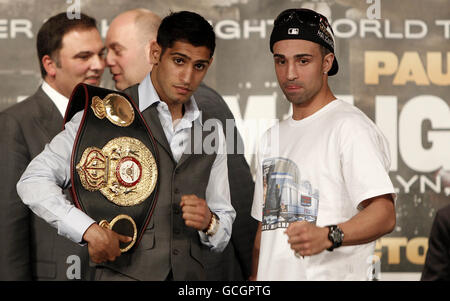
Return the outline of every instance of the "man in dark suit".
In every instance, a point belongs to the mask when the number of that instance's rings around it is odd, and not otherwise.
[[[194,94],[195,99],[201,111],[214,118],[220,120],[225,132],[230,131],[234,135],[226,138],[234,141],[234,150],[228,150],[228,163],[229,181],[232,205],[236,211],[236,218],[234,222],[231,239],[226,249],[221,253],[213,253],[206,259],[208,266],[206,270],[208,280],[246,280],[251,274],[251,254],[257,226],[256,221],[250,217],[251,201],[253,197],[254,184],[249,167],[243,154],[243,141],[234,125],[234,116],[221,96],[214,90],[202,83]],[[111,22],[106,39],[106,45],[108,49],[106,60],[117,89],[122,90],[140,83],[152,69],[149,57],[151,42],[155,40],[161,18],[147,9],[135,9],[120,14]],[[227,120],[233,122],[227,125]]]
[[[21,201],[16,191],[16,184],[29,162],[44,149],[45,145],[63,128],[63,116],[72,90],[80,81],[93,85],[99,85],[105,66],[103,55],[104,46],[96,26],[96,20],[83,14],[77,19],[69,20],[64,12],[52,17],[41,26],[37,38],[37,50],[43,82],[34,95],[0,113],[0,127],[2,131],[0,138],[0,168],[6,174],[0,184],[0,234],[3,242],[0,251],[0,280],[48,280],[89,279],[88,255],[86,248],[75,244],[67,239],[58,235],[56,230],[32,213]]]
[[[426,281],[443,280],[450,281],[450,205],[440,209],[437,213],[433,223],[429,239],[429,247],[427,252],[426,259],[421,278],[422,281]]]

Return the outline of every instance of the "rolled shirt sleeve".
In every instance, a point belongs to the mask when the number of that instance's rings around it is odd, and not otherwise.
[[[44,149],[28,166],[17,184],[17,190],[18,194],[22,200],[32,211],[58,230],[58,234],[64,236],[77,243],[81,243],[84,232],[96,221],[74,206],[72,202],[68,200],[62,190],[70,185],[70,162],[72,150],[76,134],[82,118],[82,112],[78,112],[65,126],[65,130],[58,134]]]
[[[205,194],[207,203],[210,210],[216,214],[219,218],[219,227],[217,232],[213,236],[208,236],[202,231],[198,231],[202,243],[211,248],[211,251],[218,252],[222,252],[227,245],[230,239],[232,231],[232,225],[237,214],[231,204],[230,190],[228,178],[227,155],[225,138],[220,123],[218,129],[220,145],[214,162],[211,171]]]

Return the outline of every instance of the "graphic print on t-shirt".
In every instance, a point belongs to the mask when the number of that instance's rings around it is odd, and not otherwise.
[[[291,160],[284,158],[270,158],[264,160],[262,164],[263,176],[264,202],[263,211],[262,230],[273,230],[279,228],[287,228],[290,223],[297,221],[307,221],[315,224],[317,219],[319,199],[319,193],[318,189],[314,189],[311,184],[307,179],[302,179],[300,171],[297,165]]]

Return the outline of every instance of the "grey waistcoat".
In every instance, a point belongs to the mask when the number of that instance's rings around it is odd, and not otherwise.
[[[156,142],[159,160],[158,165],[158,189],[157,204],[153,215],[138,247],[134,252],[122,254],[116,261],[104,265],[113,270],[132,278],[140,280],[165,280],[172,269],[173,280],[205,280],[205,258],[210,252],[208,248],[201,243],[196,229],[185,226],[180,205],[182,194],[194,194],[204,199],[211,169],[217,154],[183,154],[178,163],[174,161],[171,150],[161,125],[155,105],[145,110],[142,114],[151,130]],[[138,104],[138,90],[136,85],[124,91]],[[208,133],[203,132],[201,144]]]

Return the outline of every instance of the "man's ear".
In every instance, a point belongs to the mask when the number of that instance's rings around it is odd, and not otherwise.
[[[149,58],[151,64],[156,65],[159,63],[162,49],[161,48],[159,44],[155,41],[152,41],[150,44]]]
[[[156,41],[152,39],[150,40],[146,43],[146,44],[144,48],[145,54],[146,59],[149,64],[151,64],[151,58],[150,60],[151,53],[150,55],[151,44]]]
[[[56,74],[57,63],[48,55],[44,55],[41,60],[44,68],[45,69],[48,76],[54,77]]]
[[[323,59],[323,63],[322,65],[323,69],[323,73],[326,74],[327,74],[332,67],[333,62],[334,58],[334,54],[332,53],[328,53]]]

